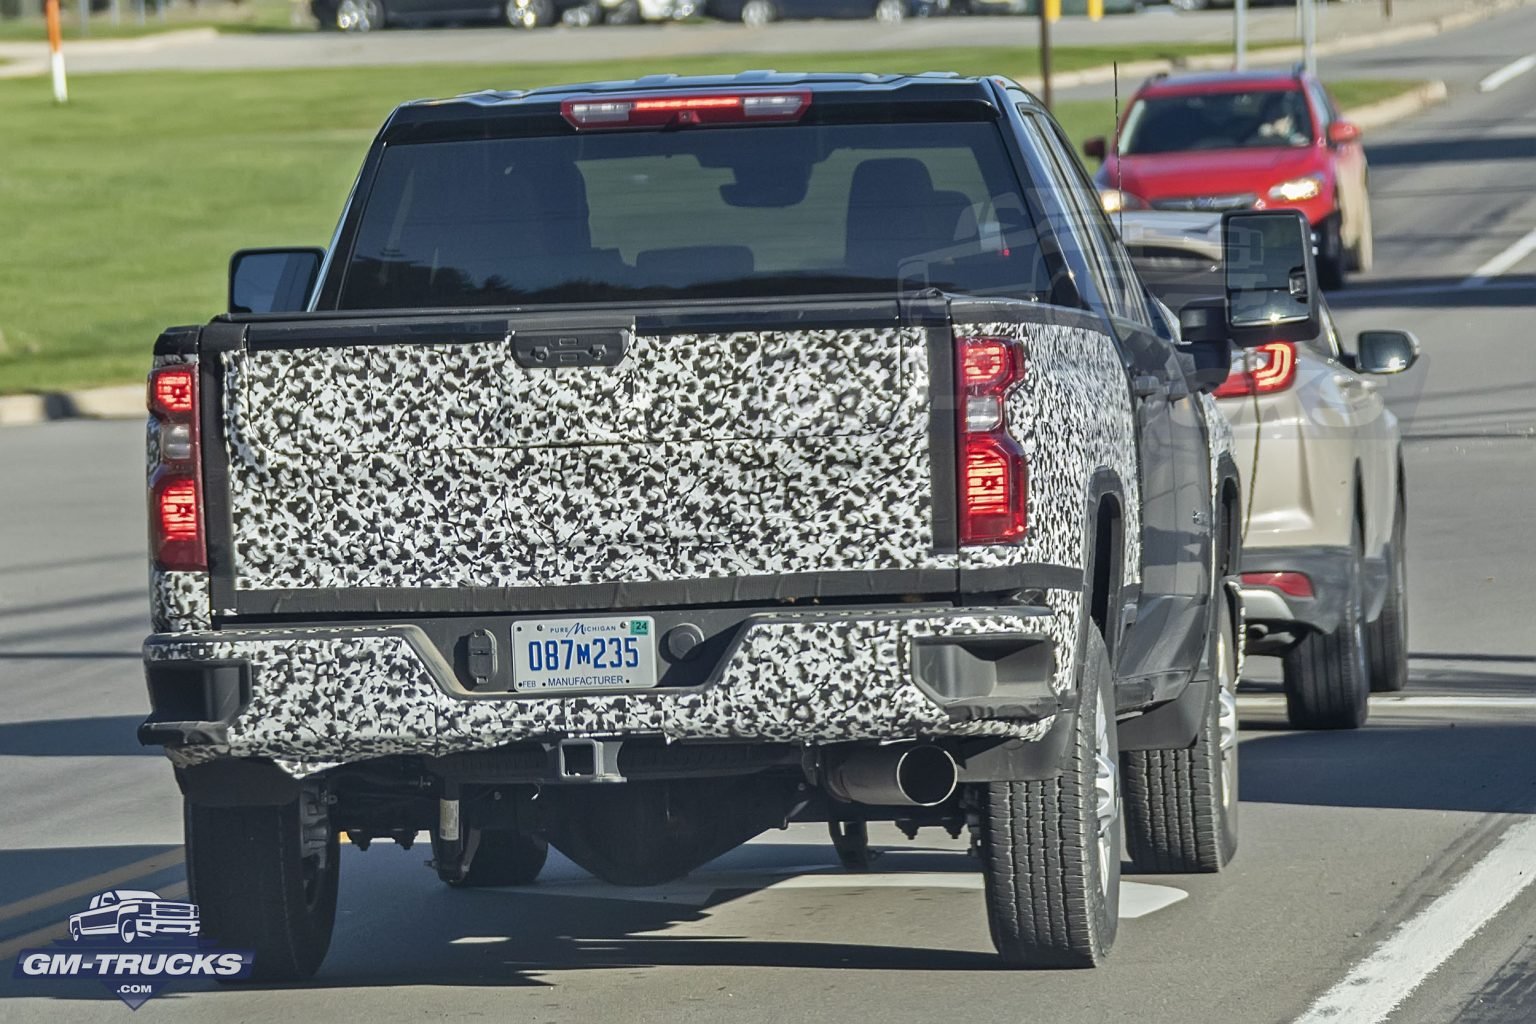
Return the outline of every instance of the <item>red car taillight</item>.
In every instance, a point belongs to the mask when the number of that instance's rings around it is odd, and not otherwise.
[[[1241,573],[1241,583],[1254,586],[1272,587],[1292,597],[1301,598],[1313,598],[1314,592],[1310,578],[1305,573],[1287,571]]]
[[[1250,349],[1252,364],[1250,369],[1233,370],[1215,392],[1213,397],[1222,398],[1269,394],[1285,390],[1295,381],[1297,365],[1294,343],[1288,342],[1272,342]]]
[[[958,462],[959,540],[964,546],[1016,542],[1027,530],[1027,475],[1024,453],[1016,440],[1007,432],[1006,393],[1023,379],[1025,364],[1021,346],[1010,338],[958,338]]]
[[[207,569],[203,511],[196,366],[169,366],[150,373],[147,407],[159,424],[159,464],[149,480],[149,526],[151,555],[157,568],[165,570],[199,571]]]

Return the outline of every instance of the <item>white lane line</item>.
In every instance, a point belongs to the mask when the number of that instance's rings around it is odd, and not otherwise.
[[[1536,709],[1536,697],[1444,696],[1416,696],[1392,697],[1372,696],[1371,703],[1373,708],[1389,709],[1395,706],[1430,708],[1481,708]],[[1239,707],[1268,708],[1284,707],[1286,702],[1284,697],[1255,696],[1239,694]]]
[[[1486,93],[1492,91],[1536,67],[1536,53],[1518,59],[1483,78],[1478,84],[1478,91]]]
[[[1398,930],[1297,1019],[1296,1024],[1379,1024],[1440,966],[1536,878],[1536,820],[1526,819],[1508,829],[1497,845],[1456,884]]]
[[[1460,283],[1463,288],[1479,286],[1507,271],[1536,249],[1536,228],[1531,231],[1481,266]]]

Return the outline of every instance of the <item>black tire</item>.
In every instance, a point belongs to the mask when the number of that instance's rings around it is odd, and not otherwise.
[[[548,843],[544,838],[508,829],[504,830],[481,830],[469,870],[462,879],[446,883],[452,887],[465,888],[529,885],[536,881],[547,859]]]
[[[742,5],[736,18],[749,28],[759,28],[778,19],[778,10],[771,0],[747,0]]]
[[[1356,554],[1348,573],[1348,581],[1341,621],[1333,632],[1310,632],[1284,655],[1283,670],[1288,719],[1293,728],[1311,730],[1359,728],[1368,718],[1369,675],[1363,617],[1360,566],[1361,530],[1357,519],[1354,527],[1352,549]]]
[[[382,30],[387,27],[388,15],[382,0],[339,0],[331,18],[336,28],[343,31],[363,33]]]
[[[1216,873],[1227,865],[1236,851],[1238,840],[1236,701],[1236,655],[1234,629],[1228,602],[1220,600],[1210,656],[1212,678],[1207,685],[1206,715],[1199,735],[1190,748],[1129,751],[1123,755],[1123,785],[1127,848],[1137,871],[1148,873]]]
[[[335,920],[339,858],[338,838],[332,831],[323,859],[302,857],[298,802],[284,806],[219,808],[187,804],[185,812],[186,860],[191,901],[200,906],[201,936],[225,947],[255,952],[252,981],[294,981],[308,979],[318,970],[328,950]]]
[[[521,4],[516,0],[506,0],[503,9],[503,16],[509,27],[530,29],[549,26],[556,20],[556,12],[553,0],[529,0]]]
[[[862,821],[850,821],[846,822],[828,821],[828,830],[841,865],[847,870],[857,872],[868,871],[875,857],[875,852],[869,847],[867,823]]]
[[[1408,620],[1406,564],[1406,506],[1400,493],[1394,511],[1396,515],[1387,554],[1388,589],[1380,616],[1366,627],[1371,692],[1400,692],[1408,684]]]
[[[624,2],[606,10],[604,17],[604,24],[618,26],[639,24],[642,20],[641,12],[638,0],[624,0]]]
[[[1336,212],[1320,225],[1316,259],[1316,264],[1320,286],[1326,290],[1336,290],[1344,287],[1345,267],[1348,257],[1343,245],[1340,232],[1339,216]]]
[[[1006,964],[1020,967],[1071,968],[1097,966],[1110,950],[1117,932],[1121,849],[1119,813],[1118,751],[1112,701],[1113,678],[1103,640],[1095,626],[1089,625],[1078,677],[1080,703],[1069,753],[1059,778],[1033,782],[1000,782],[981,785],[981,857],[988,918],[994,945]]]

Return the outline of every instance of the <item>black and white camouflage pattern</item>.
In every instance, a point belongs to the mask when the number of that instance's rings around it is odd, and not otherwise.
[[[730,577],[744,575],[954,566],[954,556],[933,554],[926,343],[922,329],[894,328],[638,337],[618,367],[531,369],[517,365],[506,341],[434,345],[352,346],[226,353],[224,367],[238,590],[358,587],[529,587]]]
[[[211,608],[207,573],[178,571],[170,572],[159,570],[151,564],[149,578],[149,593],[152,629],[157,633],[205,630],[211,628]],[[146,481],[152,476],[160,464],[160,423],[151,415],[146,424]],[[196,364],[196,358],[190,355],[156,355],[152,362],[152,369],[181,364]]]
[[[297,776],[372,757],[482,750],[520,741],[550,741],[573,736],[656,736],[671,739],[732,739],[816,743],[926,736],[991,735],[1036,739],[1051,722],[953,721],[910,680],[911,645],[918,637],[1024,633],[1044,635],[1057,644],[1053,685],[1059,693],[1072,686],[1075,594],[1051,592],[1066,614],[1033,615],[1009,608],[791,612],[766,617],[750,624],[713,684],[699,690],[516,698],[469,698],[449,692],[451,671],[411,627],[233,631],[153,637],[145,644],[145,659],[248,659],[253,666],[252,700],[229,728],[227,744],[173,748],[171,757],[183,766],[222,756],[271,758]]]
[[[1014,546],[966,547],[961,552],[961,569],[1035,563],[1081,568],[1086,562],[1085,499],[1091,479],[1100,468],[1110,469],[1119,478],[1125,502],[1124,521],[1123,584],[1141,580],[1141,506],[1136,427],[1126,371],[1115,341],[1106,333],[1077,326],[1030,323],[982,323],[955,325],[958,336],[1014,338],[1022,343],[1025,355],[1024,381],[1008,393],[1006,408],[1008,431],[1019,441],[1027,459],[1028,527],[1022,542]]]
[[[957,324],[955,334],[1017,337],[1026,349],[1026,378],[1008,397],[1009,426],[1029,457],[1029,530],[1019,545],[934,551],[926,337],[920,328],[635,337],[623,363],[613,368],[524,369],[506,341],[239,351],[222,354],[238,590],[343,587],[540,587],[848,570],[976,568],[1026,564],[1083,565],[1085,488],[1101,467],[1117,474],[1125,497],[1125,583],[1140,580],[1140,504],[1136,441],[1126,374],[1112,338],[1088,327],[1026,323]],[[1038,738],[1050,723],[954,721],[910,681],[910,645],[917,636],[1041,632],[1055,641],[1057,692],[1073,686],[1081,594],[1046,590],[1048,614],[1029,617],[1007,608],[865,612],[788,611],[750,625],[714,684],[697,691],[470,699],[454,694],[441,656],[409,627],[194,632],[209,610],[194,603],[195,580],[157,584],[170,634],[150,638],[145,658],[248,658],[256,669],[252,701],[230,729],[228,746],[181,747],[170,753],[182,765],[220,756],[267,757],[297,776],[372,757],[487,749],[514,742],[600,734],[819,743],[953,734]]]

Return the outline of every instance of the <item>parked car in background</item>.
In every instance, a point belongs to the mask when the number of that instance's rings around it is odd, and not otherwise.
[[[1234,431],[1234,454],[1244,481],[1242,580],[1249,653],[1282,657],[1290,724],[1302,728],[1353,728],[1366,721],[1368,691],[1400,691],[1407,683],[1406,509],[1401,441],[1397,419],[1384,404],[1372,377],[1408,370],[1417,358],[1417,342],[1407,331],[1362,331],[1355,352],[1347,351],[1324,302],[1321,333],[1306,342],[1277,341],[1237,353],[1228,379],[1214,394]],[[1116,215],[1125,246],[1148,288],[1172,311],[1223,291],[1223,255],[1219,215],[1136,212]]]
[[[380,30],[393,26],[422,25],[455,22],[491,22],[502,21],[515,26],[516,0],[311,0],[311,11],[322,30],[336,30],[360,33]]]
[[[695,14],[699,5],[692,0],[512,0],[521,15],[521,27],[534,28],[559,22],[574,27],[585,27],[601,24],[616,25],[683,20]]]
[[[750,27],[760,27],[774,21],[820,19],[873,19],[886,24],[897,24],[909,17],[925,17],[949,13],[952,0],[710,0],[705,7],[705,14],[727,21],[739,21]]]
[[[1038,15],[1040,10],[1040,0],[954,0],[957,13],[976,15]],[[1143,0],[1104,0],[1104,14],[1134,13],[1143,9]],[[1087,14],[1087,0],[1062,0],[1062,14],[1066,16],[1082,16]]]
[[[692,16],[698,9],[693,0],[311,0],[311,9],[321,28],[364,33],[389,27],[466,22],[501,22],[516,28],[535,28],[561,22],[577,26],[679,20]]]
[[[1313,229],[1319,275],[1325,288],[1341,287],[1346,272],[1369,270],[1374,259],[1367,165],[1358,127],[1341,117],[1320,80],[1298,68],[1288,71],[1219,72],[1154,76],[1136,90],[1118,126],[1113,147],[1101,136],[1085,141],[1084,153],[1102,161],[1095,178],[1107,209],[1217,212],[1234,209],[1297,208],[1305,213]]]

